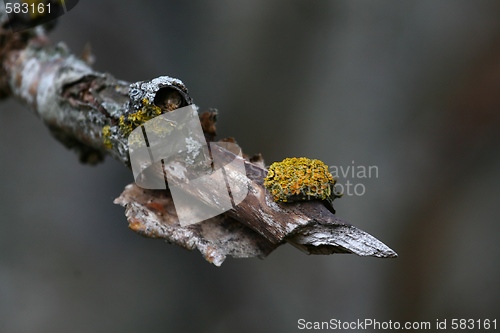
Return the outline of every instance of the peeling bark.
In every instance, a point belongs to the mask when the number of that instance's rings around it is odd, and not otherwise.
[[[129,83],[115,79],[110,75],[94,71],[89,65],[71,54],[63,44],[50,45],[41,27],[14,34],[5,30],[5,10],[0,7],[0,97],[12,96],[31,109],[51,130],[55,137],[68,147],[77,151],[83,163],[98,163],[106,155],[110,155],[130,168],[127,137],[130,124],[124,124],[129,116],[149,105],[160,108],[162,113],[193,103],[186,88],[180,80],[164,76],[148,81]],[[255,257],[263,258],[280,245],[287,242],[309,254],[353,253],[362,256],[395,257],[396,253],[372,236],[340,220],[325,207],[322,202],[314,201],[289,204],[276,203],[262,184],[267,171],[263,166],[262,159],[260,155],[245,160],[245,174],[229,168],[225,174],[249,190],[245,200],[226,213],[197,224],[183,227],[179,224],[169,190],[158,191],[144,190],[133,184],[129,185],[115,202],[125,207],[129,228],[146,237],[159,238],[188,249],[198,249],[207,260],[218,266],[229,256],[238,258]],[[200,113],[200,119],[206,139],[211,142],[215,137],[215,111]],[[240,158],[219,146],[217,153],[231,159]],[[197,198],[204,197],[190,189],[186,189],[186,193]],[[182,176],[175,181],[182,188]],[[205,188],[210,189],[211,184],[207,181]]]
[[[144,190],[131,183],[114,202],[125,207],[125,214],[129,222],[129,228],[143,236],[150,238],[161,238],[170,243],[176,244],[189,250],[198,249],[207,261],[220,266],[227,256],[238,258],[258,257],[263,258],[273,251],[278,245],[272,243],[251,229],[237,221],[223,214],[200,223],[195,224],[184,227],[180,226],[171,197],[167,191]]]

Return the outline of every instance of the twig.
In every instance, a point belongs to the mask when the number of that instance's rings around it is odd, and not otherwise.
[[[130,124],[126,124],[127,118],[149,103],[159,106],[163,113],[193,103],[182,81],[163,76],[152,80],[130,84],[116,79],[110,75],[96,72],[85,62],[70,54],[64,44],[50,45],[43,30],[39,28],[13,34],[5,30],[6,15],[0,8],[0,97],[12,96],[32,109],[51,130],[55,137],[68,147],[77,151],[83,163],[98,163],[107,153],[130,168],[127,137]],[[275,203],[263,184],[266,171],[260,157],[244,161],[245,172],[228,168],[226,175],[249,190],[245,200],[228,212],[200,223],[183,227],[179,224],[169,191],[144,190],[133,184],[127,186],[122,195],[114,201],[126,208],[126,215],[131,229],[146,237],[161,238],[188,249],[197,248],[208,261],[220,265],[228,255],[235,257],[264,257],[286,241],[308,254],[354,253],[362,256],[395,257],[396,253],[372,236],[344,222],[331,213],[322,203],[313,201],[290,204]],[[215,139],[215,113],[210,111],[199,114],[206,138],[210,141]],[[179,169],[178,178],[174,180],[179,187],[183,187],[184,171]],[[219,147],[219,153],[232,159],[238,158],[230,152]],[[200,198],[192,189],[186,188],[186,194]],[[205,186],[209,189],[211,184],[207,182]]]

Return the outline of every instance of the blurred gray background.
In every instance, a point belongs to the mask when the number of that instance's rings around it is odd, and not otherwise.
[[[228,259],[219,269],[204,261],[198,252],[190,252],[157,240],[145,239],[128,230],[123,208],[111,203],[133,179],[131,171],[111,159],[95,167],[80,165],[76,156],[52,138],[43,123],[14,100],[0,101],[0,332],[296,332],[299,318],[311,321],[374,319],[381,321],[431,321],[458,318],[500,319],[499,212],[500,172],[500,1],[332,1],[285,0],[93,1],[81,1],[72,11],[62,17],[51,37],[54,42],[63,41],[78,55],[88,41],[97,59],[95,68],[127,81],[146,80],[163,74],[183,79],[200,109],[218,108],[220,137],[234,136],[247,154],[262,152],[268,164],[292,155],[318,158],[333,166],[378,166],[378,178],[360,179],[349,177],[339,182],[363,183],[366,190],[363,196],[345,196],[336,202],[337,215],[380,239],[400,254],[398,259],[387,260],[357,257],[353,255],[308,256],[285,244],[266,259]]]

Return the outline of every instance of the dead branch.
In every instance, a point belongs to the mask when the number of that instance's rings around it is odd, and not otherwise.
[[[124,118],[138,110],[145,99],[167,112],[193,103],[184,84],[179,80],[164,76],[148,81],[129,83],[115,79],[111,75],[97,72],[82,60],[72,55],[62,43],[51,45],[41,27],[17,33],[7,31],[5,10],[0,7],[0,98],[11,96],[30,108],[51,130],[55,137],[69,148],[74,149],[83,163],[98,163],[106,155],[110,155],[130,168],[128,141],[122,125]],[[115,202],[125,207],[129,228],[146,237],[163,239],[188,249],[198,249],[207,260],[219,266],[227,256],[242,257],[265,257],[277,247],[286,242],[309,254],[353,253],[362,256],[395,257],[396,253],[372,236],[339,219],[320,202],[313,201],[288,204],[276,203],[263,185],[263,179],[267,172],[258,156],[245,162],[245,173],[228,168],[226,175],[249,190],[245,200],[228,212],[200,223],[183,227],[179,223],[169,190],[144,190],[133,184],[129,185]],[[212,142],[215,138],[215,114],[211,111],[199,114],[206,139]],[[175,181],[180,188],[187,177],[184,170],[179,169]],[[233,159],[239,157],[220,147],[218,153]],[[203,197],[186,187],[186,194],[198,198]],[[208,181],[204,185],[208,190],[211,185]]]

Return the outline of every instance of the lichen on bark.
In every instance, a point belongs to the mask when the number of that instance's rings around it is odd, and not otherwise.
[[[13,34],[5,29],[5,9],[0,5],[0,98],[11,96],[31,109],[51,130],[55,137],[68,147],[78,152],[81,162],[96,163],[102,160],[105,155],[110,155],[130,168],[129,151],[127,138],[130,128],[137,126],[159,112],[164,113],[193,103],[185,86],[180,80],[164,76],[131,84],[114,78],[111,74],[96,72],[84,61],[72,55],[64,44],[51,45],[42,27]],[[168,191],[151,191],[140,189],[134,184],[127,186],[122,194],[115,202],[125,207],[129,227],[143,236],[163,239],[188,249],[198,249],[207,260],[219,266],[227,256],[239,257],[264,257],[281,244],[288,243],[309,254],[352,253],[364,256],[393,257],[397,254],[372,236],[340,220],[320,202],[314,201],[289,204],[274,201],[262,182],[267,173],[260,155],[250,158],[245,155],[244,172],[229,168],[225,174],[248,188],[248,194],[244,201],[222,215],[192,226],[181,227],[177,220],[175,208]],[[215,128],[216,112],[212,110],[198,114],[205,137],[208,141],[215,140]],[[213,149],[221,149],[217,152],[231,160],[236,158],[232,152],[215,145]],[[200,194],[186,190],[186,194],[196,196]],[[208,181],[203,187],[211,188]],[[234,142],[233,138],[221,141]],[[182,187],[182,182],[176,183]]]

